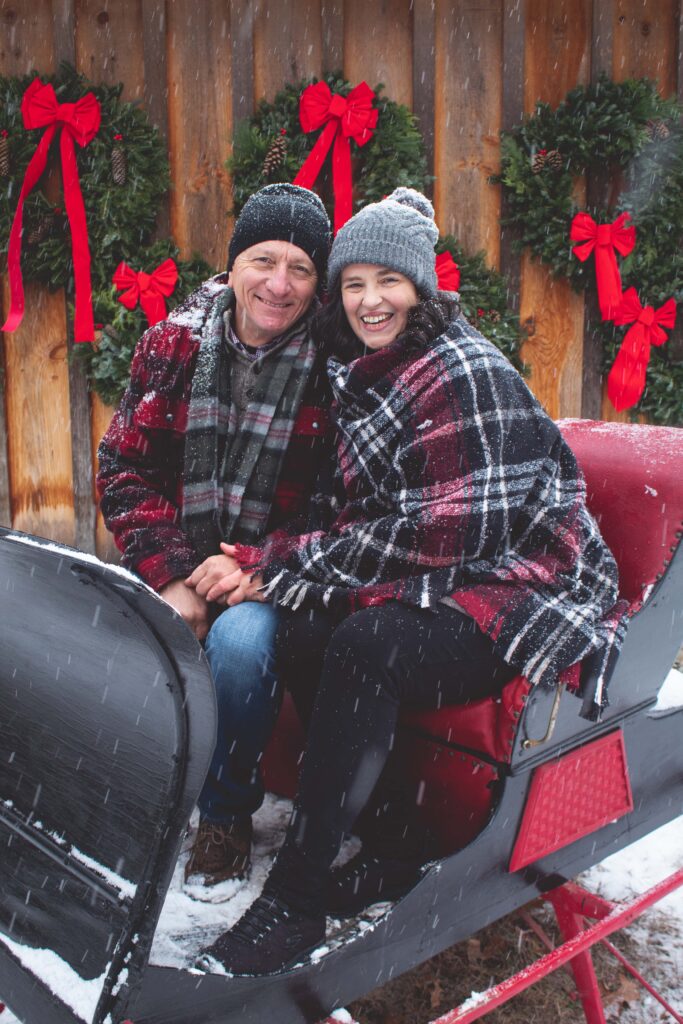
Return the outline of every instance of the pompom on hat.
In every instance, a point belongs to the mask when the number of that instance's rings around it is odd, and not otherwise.
[[[290,242],[305,251],[314,264],[317,272],[319,285],[323,283],[331,239],[330,223],[322,201],[313,191],[290,183],[275,183],[266,186],[250,196],[237,219],[229,246],[227,268],[229,272],[239,254],[257,243],[280,240]]]
[[[430,201],[421,193],[411,188],[399,187],[383,200],[363,208],[341,228],[334,239],[328,265],[328,287],[331,292],[344,267],[356,263],[384,266],[402,273],[412,281],[420,294],[431,297],[435,296],[438,290],[434,248],[439,236],[434,219],[434,210]]]

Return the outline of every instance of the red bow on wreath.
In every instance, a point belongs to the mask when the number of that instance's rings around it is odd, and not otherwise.
[[[458,266],[455,262],[452,255],[448,250],[437,255],[435,261],[435,266],[438,287],[440,291],[454,292],[458,291],[460,284],[460,271]]]
[[[335,198],[334,225],[335,234],[352,215],[352,176],[350,142],[350,137],[361,147],[371,139],[378,120],[378,111],[371,106],[375,95],[366,82],[362,82],[345,97],[332,93],[328,85],[323,81],[309,85],[303,92],[300,100],[299,114],[302,130],[307,134],[325,125],[311,152],[297,174],[293,183],[310,189],[317,178],[330,147],[334,144],[332,163],[333,185]]]
[[[663,327],[673,328],[676,316],[676,302],[672,297],[656,310],[651,306],[642,307],[635,288],[631,287],[625,292],[620,305],[614,313],[614,321],[618,326],[636,321],[626,334],[609,374],[607,389],[610,400],[618,412],[636,405],[643,393],[652,344],[660,346],[668,339]]]
[[[583,243],[574,247],[573,252],[583,262],[595,251],[595,267],[599,306],[603,320],[610,320],[622,297],[621,279],[614,252],[615,248],[622,256],[628,255],[634,247],[636,235],[635,226],[625,223],[631,219],[629,213],[623,213],[611,224],[598,225],[590,215],[584,212],[576,213],[572,222],[569,239]]]
[[[23,96],[21,108],[25,130],[46,129],[26,169],[9,237],[8,266],[11,306],[3,331],[13,331],[21,324],[24,312],[24,294],[21,267],[21,249],[23,210],[26,197],[36,185],[45,170],[49,148],[56,131],[60,129],[60,148],[65,206],[71,228],[75,291],[74,337],[76,342],[92,341],[94,337],[90,260],[85,211],[79,180],[74,145],[74,141],[81,147],[86,147],[98,132],[100,124],[100,106],[93,93],[88,93],[75,103],[58,103],[53,86],[44,84],[37,78],[31,82]]]
[[[133,310],[139,302],[147,318],[150,327],[166,318],[166,307],[165,298],[172,294],[178,279],[178,272],[174,260],[170,257],[164,261],[150,274],[132,269],[129,265],[122,261],[114,273],[112,280],[117,289],[127,289],[117,298],[127,309]]]

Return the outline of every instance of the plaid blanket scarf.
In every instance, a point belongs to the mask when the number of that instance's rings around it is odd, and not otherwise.
[[[337,492],[315,501],[316,510],[326,509],[326,522],[302,536],[273,535],[264,549],[238,549],[242,565],[260,568],[269,593],[282,605],[321,604],[349,611],[392,599],[428,608],[446,597],[465,609],[493,641],[497,653],[534,683],[555,683],[561,671],[590,655],[604,652],[604,663],[624,632],[623,604],[617,602],[617,568],[585,504],[585,486],[575,458],[559,431],[504,356],[459,316],[445,333],[418,352],[401,341],[345,366],[329,361],[339,439]],[[597,706],[606,701],[601,685],[595,697]]]

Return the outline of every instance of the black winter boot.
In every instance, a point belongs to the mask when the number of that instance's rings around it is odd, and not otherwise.
[[[219,966],[229,973],[258,975],[272,973],[295,963],[323,942],[325,937],[325,918],[322,911],[314,918],[295,910],[276,897],[262,894],[230,930],[222,935],[198,958],[196,965],[199,969],[211,972]]]
[[[420,817],[414,783],[407,782],[401,775],[401,763],[393,754],[383,772],[370,800],[355,823],[354,831],[362,841],[362,850],[346,864],[332,870],[326,897],[326,911],[332,918],[354,916],[374,903],[397,900],[407,893],[420,879],[423,865],[442,855],[436,839]]]
[[[326,896],[326,912],[332,917],[340,918],[353,916],[375,903],[396,900],[405,895],[420,879],[422,872],[422,862],[377,857],[361,849],[347,864],[332,870]]]
[[[195,965],[203,970],[215,970],[217,964],[232,974],[268,974],[294,964],[325,940],[325,922],[324,895],[329,873],[304,854],[293,841],[286,840],[274,863],[261,895],[230,930],[222,935],[202,953]]]

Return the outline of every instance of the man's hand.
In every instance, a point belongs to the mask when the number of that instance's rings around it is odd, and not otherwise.
[[[159,592],[163,599],[174,608],[193,631],[198,640],[203,640],[207,635],[209,626],[207,601],[181,579],[175,579],[161,588]]]
[[[208,601],[215,601],[239,586],[242,580],[243,573],[235,559],[227,554],[219,554],[208,557],[200,564],[185,581],[186,585],[194,590],[196,594]]]
[[[232,607],[245,600],[263,602],[265,599],[259,591],[263,584],[261,577],[243,572],[234,557],[235,547],[221,542],[222,554],[211,556],[204,560],[185,581],[185,585],[206,601]]]

